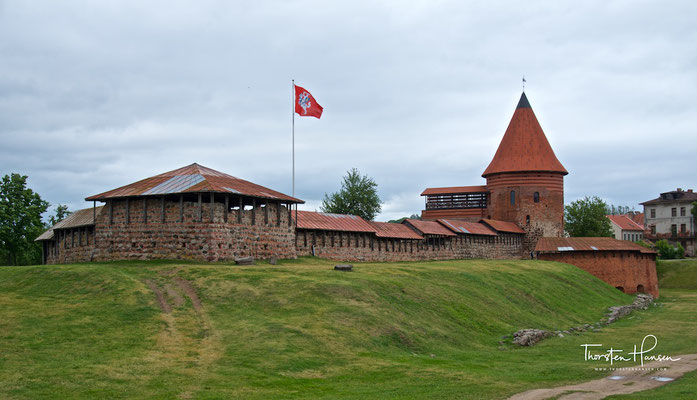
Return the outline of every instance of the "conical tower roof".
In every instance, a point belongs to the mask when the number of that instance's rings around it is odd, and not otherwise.
[[[557,172],[564,175],[569,174],[555,155],[535,115],[525,94],[523,93],[507,129],[493,159],[482,175],[484,177],[498,173],[532,171]]]

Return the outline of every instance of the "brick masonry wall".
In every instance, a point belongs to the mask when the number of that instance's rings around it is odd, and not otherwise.
[[[508,259],[521,257],[523,241],[520,235],[500,235],[496,237],[488,237],[473,235],[459,235],[455,238],[448,238],[428,237],[423,240],[405,240],[382,238],[378,238],[371,234],[328,231],[298,230],[296,237],[297,255],[310,255],[342,261],[358,262],[363,261],[408,261],[462,259],[475,258]]]
[[[538,258],[542,260],[556,261],[577,266],[609,284],[622,289],[626,293],[633,294],[639,291],[639,285],[643,285],[643,291],[650,294],[656,298],[658,297],[658,287],[656,271],[655,256],[638,252],[620,251],[585,252],[540,253]]]
[[[487,187],[490,192],[490,201],[489,212],[492,219],[514,222],[527,231],[541,230],[541,235],[545,237],[560,237],[563,233],[564,198],[563,185],[563,175],[556,173],[509,173],[492,175],[487,179]],[[515,204],[511,205],[511,191],[515,191]],[[537,191],[539,195],[539,201],[534,203],[534,195]]]

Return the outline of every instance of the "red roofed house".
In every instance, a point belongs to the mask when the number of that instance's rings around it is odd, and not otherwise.
[[[426,199],[426,206],[422,213],[423,220],[454,219],[464,219],[476,222],[484,219],[510,222],[525,230],[528,237],[528,251],[532,249],[537,238],[544,236],[558,237],[563,235],[563,215],[564,203],[563,180],[568,173],[556,157],[524,93],[523,93],[507,129],[491,162],[482,175],[486,180],[486,185],[476,186],[462,186],[439,188],[427,188],[422,194]]]
[[[644,227],[635,222],[627,215],[607,215],[607,218],[610,220],[615,239],[635,242],[643,239]]]

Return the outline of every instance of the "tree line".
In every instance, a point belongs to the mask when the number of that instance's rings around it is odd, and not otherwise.
[[[41,244],[34,241],[41,233],[69,215],[68,207],[60,204],[56,207],[55,213],[49,216],[46,222],[42,221],[42,216],[48,209],[50,205],[47,201],[43,200],[39,194],[27,187],[27,176],[14,173],[2,177],[0,184],[0,265],[28,265],[41,263]]]

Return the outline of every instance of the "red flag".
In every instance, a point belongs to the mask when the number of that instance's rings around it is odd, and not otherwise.
[[[319,119],[321,116],[323,111],[323,107],[318,104],[314,98],[308,91],[303,88],[299,86],[295,85],[295,112],[302,116],[310,116],[315,117]]]

